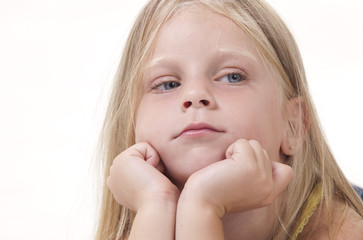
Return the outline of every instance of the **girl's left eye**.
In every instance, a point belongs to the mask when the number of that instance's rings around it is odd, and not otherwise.
[[[245,76],[240,73],[230,73],[226,75],[225,75],[217,80],[221,82],[232,83],[238,83],[244,80],[245,80]]]

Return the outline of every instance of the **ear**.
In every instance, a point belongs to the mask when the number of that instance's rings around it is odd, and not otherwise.
[[[281,143],[281,151],[286,155],[290,156],[295,154],[302,146],[305,140],[306,135],[308,131],[309,123],[305,103],[303,97],[296,97],[288,100],[286,107],[286,120],[285,133]]]

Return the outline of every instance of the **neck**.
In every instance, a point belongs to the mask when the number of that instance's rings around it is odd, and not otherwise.
[[[274,225],[276,223],[277,219],[276,215],[275,204],[271,204],[270,206],[265,207],[248,211],[237,213],[226,214],[222,219],[225,236],[225,240],[237,240],[246,239],[262,240],[271,239],[272,234]]]

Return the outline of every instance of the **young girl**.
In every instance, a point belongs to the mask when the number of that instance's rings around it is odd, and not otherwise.
[[[258,0],[151,0],[140,14],[128,39],[114,87],[105,122],[102,145],[105,155],[102,164],[104,182],[100,220],[98,226],[97,239],[300,239],[363,239],[363,204],[337,165],[323,136],[308,90],[301,58],[293,38],[281,20],[267,4]]]

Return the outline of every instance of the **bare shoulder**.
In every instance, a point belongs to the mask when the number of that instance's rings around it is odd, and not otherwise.
[[[338,229],[337,236],[336,240],[345,239],[357,239],[363,240],[363,218],[356,212],[352,209],[353,208],[348,207],[340,228]]]
[[[328,240],[332,239],[339,240],[353,239],[358,240],[363,240],[363,217],[359,215],[356,211],[345,204],[339,201],[335,201],[332,207],[334,209],[332,213],[332,217],[329,217],[323,207],[321,211],[314,213],[312,217],[307,225],[298,239],[323,240]]]

